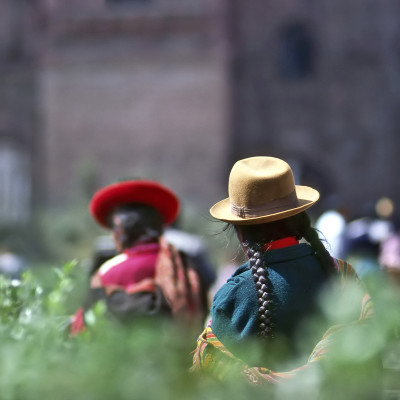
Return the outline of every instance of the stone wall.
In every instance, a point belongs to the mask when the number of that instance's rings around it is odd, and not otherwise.
[[[397,183],[399,136],[399,123],[396,114],[399,104],[399,91],[400,73],[397,47],[399,31],[396,21],[400,6],[394,1],[378,2],[350,1],[253,1],[235,0],[232,5],[229,29],[233,59],[230,77],[234,88],[232,129],[234,138],[231,149],[231,160],[254,153],[275,155],[293,160],[304,183],[314,184],[324,193],[336,192],[356,211],[364,204],[385,195],[400,201],[400,188]],[[288,55],[288,50],[302,49],[297,57]]]
[[[0,4],[0,146],[0,221],[2,228],[23,224],[30,219],[32,200],[36,193],[33,188],[38,172],[35,162],[37,132],[36,49],[35,51],[36,35],[35,23],[37,15],[30,3],[2,0]]]
[[[16,137],[21,144],[38,204],[47,206],[60,205],[82,192],[88,197],[98,187],[123,177],[138,176],[159,179],[170,185],[189,203],[205,209],[214,201],[226,195],[226,180],[232,163],[240,157],[258,154],[276,155],[292,162],[301,183],[315,185],[323,194],[338,193],[353,209],[384,195],[400,200],[400,189],[397,181],[399,137],[398,131],[399,83],[398,17],[400,5],[394,0],[381,2],[310,0],[228,1],[168,0],[90,0],[82,1],[42,0],[22,5],[11,0],[2,0],[0,4],[0,66],[2,73],[0,92],[3,107],[0,111],[0,130],[3,137]]]
[[[88,196],[97,188],[121,178],[141,176],[150,179],[158,179],[175,189],[185,204],[205,210],[214,201],[225,195],[223,171],[227,161],[226,102],[226,75],[225,58],[218,32],[217,16],[206,2],[188,2],[192,7],[183,7],[178,14],[172,6],[179,2],[171,1],[171,8],[160,6],[161,2],[149,2],[147,7],[119,8],[94,10],[95,1],[82,18],[74,14],[73,9],[66,18],[53,7],[49,35],[51,39],[44,54],[40,81],[45,160],[45,180],[49,205],[56,205],[71,199],[82,187]]]

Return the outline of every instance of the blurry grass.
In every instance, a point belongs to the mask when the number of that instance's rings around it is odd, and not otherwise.
[[[139,320],[130,326],[121,326],[107,317],[101,304],[93,310],[93,326],[81,335],[70,338],[67,327],[72,307],[79,303],[80,292],[75,285],[83,271],[72,261],[58,269],[46,269],[45,284],[41,284],[43,275],[25,274],[20,283],[0,278],[0,400],[32,400],[55,399],[59,400],[146,399],[208,399],[339,399],[395,399],[399,392],[400,343],[399,338],[399,288],[391,284],[384,275],[375,275],[366,283],[374,299],[376,314],[374,323],[366,327],[348,328],[340,333],[341,337],[330,358],[282,386],[252,386],[237,376],[222,382],[215,381],[212,377],[195,375],[189,371],[198,332],[179,329],[166,320],[156,319]],[[335,320],[339,319],[338,310],[342,309],[348,314],[346,306],[330,298],[324,304],[326,314]],[[347,301],[351,301],[355,289],[350,288]]]

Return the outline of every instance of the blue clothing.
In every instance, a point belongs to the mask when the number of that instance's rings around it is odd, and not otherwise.
[[[311,246],[304,243],[267,251],[263,254],[264,264],[268,266],[269,275],[272,291],[272,315],[274,326],[274,335],[288,339],[294,336],[301,321],[316,310],[316,297],[323,284],[327,281],[327,276],[315,255]],[[250,337],[254,336],[259,332],[258,307],[258,300],[254,280],[247,263],[237,269],[233,275],[219,290],[214,297],[211,312],[211,327],[213,332],[223,344],[237,344]]]

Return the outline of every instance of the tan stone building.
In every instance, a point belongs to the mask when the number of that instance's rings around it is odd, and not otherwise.
[[[230,129],[231,158],[235,159],[249,154],[260,153],[275,155],[293,160],[302,183],[315,185],[325,194],[338,193],[355,214],[381,196],[388,196],[400,202],[400,184],[397,177],[400,166],[399,155],[400,144],[398,111],[400,103],[399,24],[400,4],[394,0],[380,2],[356,0],[318,0],[254,1],[234,0],[229,3],[228,32],[231,42],[231,84],[233,88],[232,123]]]
[[[40,0],[16,7],[16,2],[1,0],[0,5],[1,27],[0,52],[2,73],[0,95],[6,107],[0,111],[1,149],[0,182],[20,182],[18,188],[4,187],[0,200],[0,218],[7,218],[14,213],[24,219],[31,199],[40,206],[52,207],[67,204],[78,192],[88,197],[96,188],[120,178],[140,176],[160,180],[174,188],[188,205],[205,212],[212,202],[226,195],[226,178],[232,162],[243,156],[258,154],[276,155],[292,161],[300,183],[316,185],[323,194],[338,193],[356,211],[363,204],[384,195],[400,200],[400,188],[397,182],[399,137],[397,111],[399,104],[399,4],[394,0],[382,2],[310,0],[261,1],[227,0],[89,0],[82,1]]]
[[[72,2],[55,1],[49,11],[49,37],[44,56],[40,79],[47,200],[52,204],[66,200],[90,174],[93,180],[91,190],[120,178],[131,177],[143,177],[160,180],[175,189],[184,200],[200,205],[221,194],[219,179],[226,161],[226,84],[225,54],[222,47],[218,16],[219,11],[211,1],[100,1]]]

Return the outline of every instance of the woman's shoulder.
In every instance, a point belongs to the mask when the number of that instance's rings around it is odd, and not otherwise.
[[[229,279],[228,281],[233,278],[240,276],[241,276],[247,272],[248,273],[250,273],[249,267],[249,263],[247,261],[246,263],[238,267]]]
[[[214,297],[211,309],[212,330],[221,341],[232,341],[236,342],[251,333],[252,335],[257,329],[258,324],[257,315],[257,295],[254,286],[253,278],[249,269],[248,264],[244,264],[236,270],[232,276],[227,281],[217,292]]]
[[[254,291],[254,284],[252,276],[249,267],[248,263],[246,263],[236,269],[236,270],[232,275],[219,289],[214,296],[213,305],[218,307],[219,301],[224,302],[228,300],[230,301],[237,296],[240,296],[239,292],[247,292],[248,290]],[[251,288],[249,290],[248,286]]]
[[[99,270],[100,275],[104,275],[108,272],[113,268],[119,265],[123,262],[127,260],[127,258],[128,258],[126,254],[122,253],[117,255],[103,263],[100,267]]]

